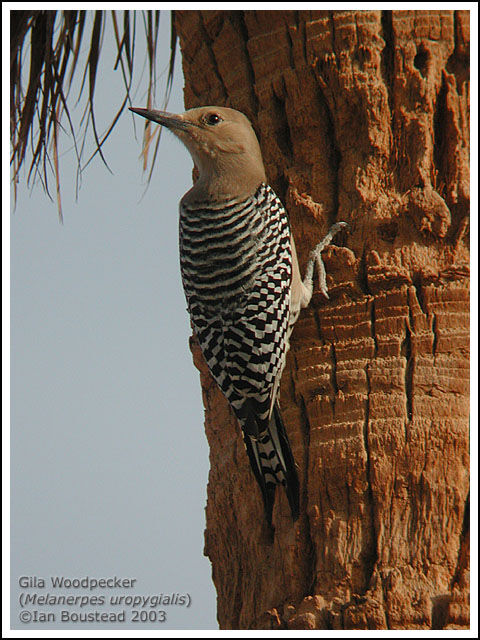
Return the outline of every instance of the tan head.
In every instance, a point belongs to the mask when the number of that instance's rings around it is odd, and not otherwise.
[[[207,198],[218,200],[251,195],[261,183],[266,180],[262,157],[258,141],[251,125],[246,116],[240,112],[230,108],[210,106],[192,109],[178,115],[165,112],[138,108],[130,108],[133,112],[170,129],[187,147],[199,172],[199,179],[186,197],[191,200]]]

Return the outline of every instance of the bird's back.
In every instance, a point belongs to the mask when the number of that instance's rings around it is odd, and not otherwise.
[[[255,280],[268,271],[284,271],[287,278],[291,279],[291,253],[289,227],[286,212],[274,192],[268,185],[262,184],[253,195],[245,199],[215,202],[209,201],[189,202],[187,206],[182,199],[180,206],[180,258],[183,283],[189,307],[199,303],[202,307],[212,309],[235,301],[240,296],[245,296],[253,288]]]
[[[268,518],[271,518],[274,487],[278,483],[286,485],[293,512],[298,510],[298,483],[286,434],[275,401],[288,347],[292,264],[290,233],[287,215],[278,197],[268,185],[262,183],[252,196],[240,201],[180,203],[180,255],[182,278],[192,322],[209,369],[233,408],[239,420],[252,466],[263,493]]]

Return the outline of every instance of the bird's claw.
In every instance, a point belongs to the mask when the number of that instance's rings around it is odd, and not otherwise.
[[[341,230],[350,227],[346,222],[340,221],[333,225],[325,236],[316,246],[311,253],[311,260],[315,262],[318,270],[319,288],[322,294],[328,299],[329,299],[325,267],[320,253],[330,244],[334,236]]]

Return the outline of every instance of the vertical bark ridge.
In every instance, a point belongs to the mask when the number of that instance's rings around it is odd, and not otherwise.
[[[468,158],[469,14],[464,11],[175,11],[175,20],[182,50],[186,108],[218,100],[247,113],[258,132],[269,180],[287,205],[302,268],[310,249],[335,219],[348,221],[353,232],[324,253],[331,299],[315,294],[310,308],[303,312],[294,331],[281,390],[281,407],[302,482],[303,510],[297,523],[292,523],[285,496],[278,491],[273,517],[276,535],[269,539],[262,515],[261,499],[250,473],[239,430],[220,392],[215,388],[196,346],[193,359],[199,368],[206,410],[205,425],[211,451],[205,553],[211,558],[217,594],[220,628],[359,629],[467,628],[468,624],[468,536],[469,448],[468,441],[469,175]]]

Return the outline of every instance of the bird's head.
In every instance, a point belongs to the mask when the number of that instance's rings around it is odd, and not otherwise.
[[[199,179],[194,187],[197,195],[206,191],[207,195],[219,197],[229,196],[251,195],[266,178],[261,152],[257,138],[248,118],[242,113],[234,109],[223,107],[210,106],[191,109],[181,114],[174,114],[161,111],[130,107],[131,111],[167,128],[183,142],[189,151],[199,172]]]

